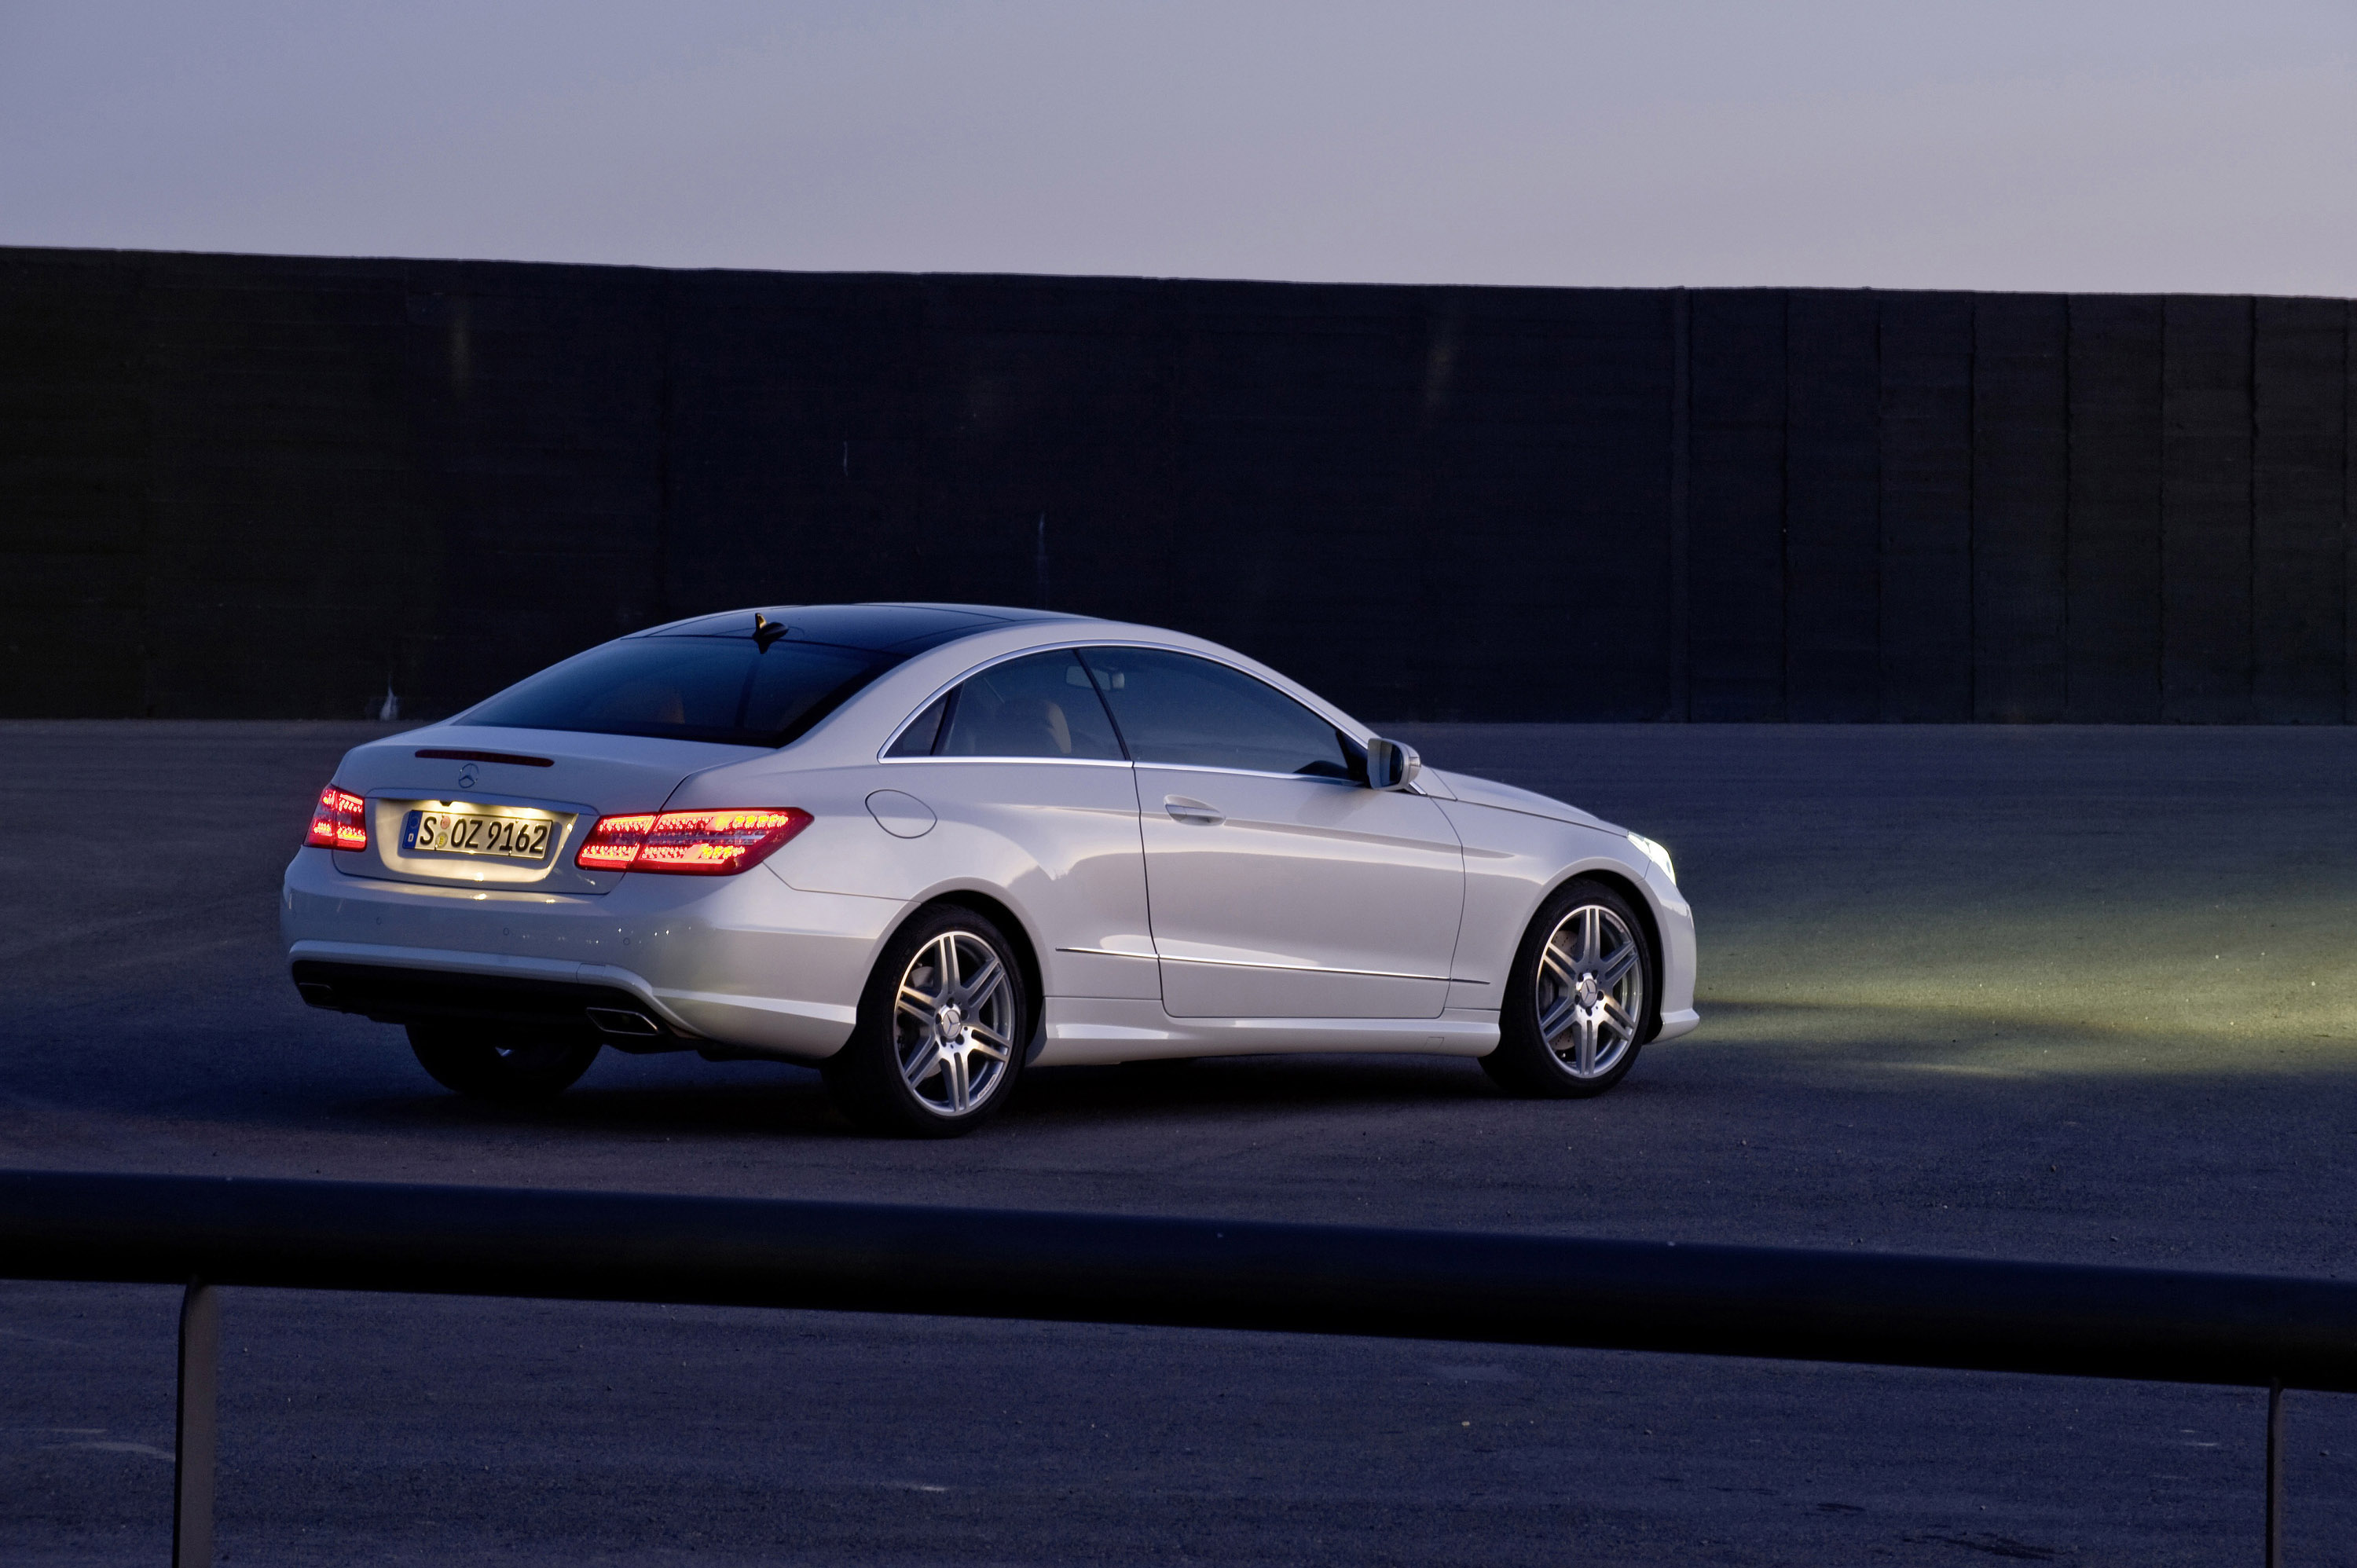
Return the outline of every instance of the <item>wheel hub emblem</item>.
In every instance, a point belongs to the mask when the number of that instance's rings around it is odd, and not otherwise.
[[[939,1036],[946,1040],[955,1038],[963,1027],[962,1011],[956,1004],[950,1004],[940,1009],[936,1016],[936,1031]]]
[[[1582,976],[1577,983],[1577,993],[1578,1003],[1585,1007],[1594,1007],[1598,1001],[1599,992],[1595,977],[1590,974]]]

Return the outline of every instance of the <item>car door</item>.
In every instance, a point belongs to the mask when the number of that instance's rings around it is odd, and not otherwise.
[[[1037,926],[1048,994],[1149,999],[1157,992],[1132,772],[1092,682],[1071,649],[1066,649],[1004,660],[974,672],[910,721],[887,747],[880,770],[889,786],[868,797],[868,810],[884,830],[873,841],[903,848],[913,877],[938,876],[946,865],[1006,888]]]
[[[1135,766],[1150,920],[1167,1011],[1178,1017],[1432,1017],[1441,1013],[1462,908],[1464,876],[1461,845],[1435,801],[1415,794],[1366,788],[1361,757],[1331,724],[1265,682],[1211,660],[1165,650],[1095,647],[1082,650]]]

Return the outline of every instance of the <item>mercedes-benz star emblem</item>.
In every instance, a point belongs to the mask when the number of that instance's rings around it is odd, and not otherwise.
[[[463,789],[471,789],[476,786],[478,779],[475,765],[468,764],[461,768],[458,778],[458,786]]]

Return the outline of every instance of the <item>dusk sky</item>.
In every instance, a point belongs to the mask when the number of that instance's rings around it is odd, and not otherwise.
[[[0,4],[0,244],[512,259],[776,269],[1009,272],[1557,285],[1786,285],[2357,294],[2357,5],[2339,4]]]

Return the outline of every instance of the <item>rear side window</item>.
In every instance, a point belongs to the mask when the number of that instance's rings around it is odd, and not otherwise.
[[[1101,687],[1134,761],[1206,767],[1349,779],[1361,777],[1351,746],[1330,723],[1265,682],[1211,660],[1167,650],[1090,647],[1082,655]]]
[[[931,755],[940,737],[943,721],[954,693],[953,690],[936,699],[909,724],[892,743],[885,755],[892,757],[926,757]]]
[[[893,746],[889,755],[1061,759],[1121,760],[1122,749],[1088,674],[1073,653],[1068,650],[1024,657],[991,667],[971,677],[920,716]]]
[[[784,639],[764,648],[750,637],[671,636],[620,639],[587,651],[511,686],[457,718],[457,724],[636,736],[770,747],[790,744],[902,657]]]

